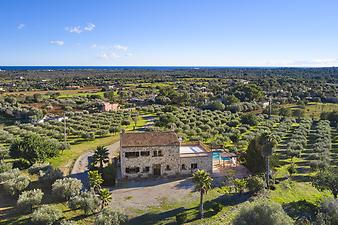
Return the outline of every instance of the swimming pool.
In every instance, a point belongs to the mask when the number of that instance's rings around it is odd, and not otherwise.
[[[230,160],[230,158],[226,157],[221,157],[221,152],[214,152],[212,153],[213,157],[213,160],[221,160],[219,159],[226,161],[226,160]]]

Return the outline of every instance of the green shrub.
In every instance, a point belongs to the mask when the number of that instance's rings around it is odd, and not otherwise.
[[[108,166],[103,168],[102,175],[103,180],[104,180],[103,184],[109,186],[113,186],[115,185],[116,173],[116,169],[114,165],[115,164],[109,164]]]
[[[246,186],[249,191],[253,193],[255,193],[259,192],[263,190],[265,186],[265,182],[264,181],[261,177],[257,176],[251,176],[247,178]]]
[[[236,192],[240,194],[242,194],[244,192],[246,185],[246,180],[244,179],[236,179],[232,181],[234,182],[233,183],[235,187]]]

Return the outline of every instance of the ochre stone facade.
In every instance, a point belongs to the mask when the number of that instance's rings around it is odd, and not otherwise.
[[[137,133],[132,134],[120,134],[122,135],[126,135],[121,138],[120,158],[121,164],[121,174],[123,179],[141,178],[161,176],[170,176],[189,175],[198,169],[202,169],[212,174],[212,153],[206,151],[201,154],[180,154],[180,143],[177,141],[171,141],[177,137],[171,134],[171,139],[163,137],[166,133],[162,135],[156,134],[149,134],[146,138],[144,133],[137,135]],[[149,137],[153,137],[162,138],[170,144],[165,146],[161,145],[157,146],[146,146],[150,143],[158,143],[150,138]],[[128,138],[133,138],[137,139],[141,137],[145,139],[144,144],[141,140],[133,141]],[[138,146],[132,146],[134,141]],[[122,143],[124,139],[127,144]]]
[[[196,170],[196,168],[191,168],[192,166],[192,164],[197,164],[197,169],[202,169],[211,174],[212,174],[212,154],[208,152],[207,156],[192,156],[186,157],[182,156],[180,157],[181,169],[180,173],[183,174],[190,174]],[[182,169],[182,165],[185,165],[186,169],[184,170]]]
[[[153,147],[132,147],[122,148],[121,155],[121,169],[122,177],[135,178],[148,177],[153,175],[157,172],[159,176],[173,176],[179,174],[179,165],[180,161],[179,152],[179,146],[155,146]],[[138,157],[126,157],[127,152],[139,152]],[[127,168],[139,168],[138,170],[130,172],[127,171]],[[159,167],[161,171],[153,171]],[[141,154],[144,154],[149,151],[149,156]],[[149,169],[145,168],[149,166]],[[162,154],[157,154],[160,152]]]

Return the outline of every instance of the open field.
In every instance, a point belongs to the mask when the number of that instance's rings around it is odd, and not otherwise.
[[[61,96],[65,97],[69,96],[70,97],[80,95],[85,95],[91,93],[95,93],[99,92],[100,93],[98,88],[94,87],[87,87],[82,89],[68,90],[47,90],[49,91],[41,90],[28,91],[10,92],[0,93],[0,97],[1,95],[6,96],[31,96],[35,94],[45,94],[58,92]]]
[[[330,103],[321,103],[311,102],[306,105],[305,104],[304,113],[306,117],[314,118],[319,119],[322,112],[327,112],[338,111],[338,104]],[[288,104],[290,105],[285,105],[286,107],[291,109],[292,110],[301,108],[299,106],[292,104]]]

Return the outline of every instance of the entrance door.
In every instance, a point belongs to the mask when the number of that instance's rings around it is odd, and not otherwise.
[[[161,176],[161,164],[154,164],[153,167],[153,175],[156,176]]]

